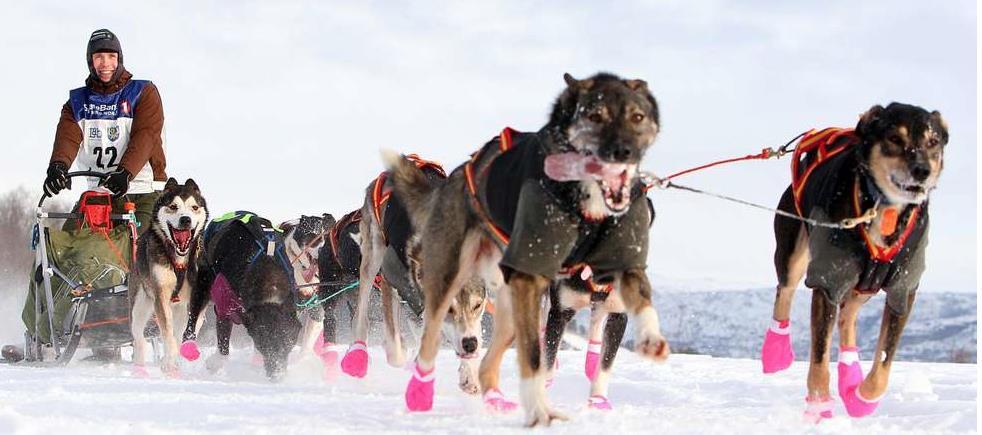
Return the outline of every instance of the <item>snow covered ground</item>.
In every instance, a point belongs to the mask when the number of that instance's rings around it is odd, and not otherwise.
[[[522,433],[520,412],[502,416],[485,413],[478,398],[467,396],[458,390],[455,356],[448,350],[441,351],[438,361],[437,395],[433,412],[413,415],[404,409],[402,394],[410,372],[386,366],[381,348],[370,349],[374,364],[365,380],[342,378],[329,385],[321,381],[319,360],[301,360],[293,364],[283,384],[267,384],[257,367],[250,365],[250,349],[233,349],[233,357],[223,374],[208,375],[201,361],[184,366],[184,380],[165,379],[154,369],[150,380],[131,378],[127,365],[93,366],[77,361],[63,369],[0,365],[0,433],[175,433],[483,433]],[[888,392],[875,415],[858,421],[848,418],[840,404],[835,411],[836,417],[815,427],[801,422],[806,364],[798,361],[786,372],[766,377],[760,373],[759,361],[674,354],[666,364],[655,365],[626,350],[619,354],[609,392],[615,409],[605,413],[584,409],[589,386],[582,373],[583,353],[575,350],[561,351],[561,365],[550,394],[554,404],[572,418],[543,432],[562,433],[836,433],[968,433],[977,431],[977,365],[896,362]],[[505,358],[502,387],[507,395],[517,399],[517,371],[512,351]]]

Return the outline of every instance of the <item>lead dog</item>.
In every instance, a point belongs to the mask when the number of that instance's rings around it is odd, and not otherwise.
[[[154,313],[165,347],[165,353],[161,369],[170,376],[178,376],[177,359],[178,349],[175,325],[183,325],[188,313],[188,304],[192,284],[198,276],[196,260],[201,250],[201,234],[208,217],[207,204],[196,183],[190,178],[181,186],[175,179],[170,178],[153,208],[151,228],[138,238],[136,257],[129,280],[130,289],[129,294],[131,309],[131,331],[133,338],[133,353],[134,375],[147,376],[144,368],[147,341],[144,336],[144,329]]]
[[[876,219],[851,229],[807,225],[780,215],[774,221],[776,248],[774,259],[778,280],[774,311],[774,325],[768,330],[761,355],[765,374],[787,369],[794,357],[790,345],[789,324],[791,304],[796,286],[807,272],[806,286],[813,289],[811,307],[811,344],[806,417],[816,421],[832,416],[834,401],[830,398],[828,369],[830,341],[837,315],[840,338],[838,392],[850,417],[861,417],[873,413],[885,392],[892,362],[922,274],[928,228],[928,194],[935,188],[943,166],[943,151],[948,139],[947,127],[939,112],[894,102],[886,107],[874,106],[861,117],[855,129],[827,129],[806,134],[798,144],[792,163],[793,181],[780,200],[779,209],[823,222],[837,222],[876,210]],[[855,325],[860,307],[881,289],[888,295],[873,365],[865,380],[858,359]]]
[[[521,380],[521,399],[528,425],[547,424],[559,416],[548,403],[545,390],[546,373],[539,340],[539,304],[550,283],[579,264],[590,264],[598,280],[614,283],[619,289],[610,300],[611,310],[636,316],[638,353],[661,361],[670,354],[650,300],[651,288],[645,273],[649,211],[642,196],[631,195],[638,178],[637,164],[658,132],[658,107],[643,80],[625,80],[603,72],[584,81],[565,76],[567,86],[555,103],[549,122],[537,133],[519,133],[507,128],[453,172],[446,183],[433,189],[425,181],[422,172],[409,163],[390,154],[386,158],[396,183],[396,191],[406,203],[422,240],[422,280],[426,303],[424,332],[415,371],[406,391],[406,404],[412,412],[432,409],[434,360],[437,352],[439,323],[463,284],[473,276],[481,277],[494,288],[505,283],[508,289],[497,294],[493,339],[481,364],[480,379],[487,403],[501,398],[497,376],[502,355],[515,337]],[[554,167],[563,160],[581,162],[589,175],[578,179]]]

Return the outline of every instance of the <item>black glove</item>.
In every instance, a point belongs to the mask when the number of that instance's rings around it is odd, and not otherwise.
[[[129,171],[125,169],[120,169],[110,174],[103,182],[102,186],[106,188],[112,192],[113,196],[121,196],[127,192],[129,183],[132,177]]]
[[[71,188],[71,179],[67,177],[68,171],[68,166],[61,162],[56,161],[50,163],[47,171],[47,175],[43,186],[45,193],[51,196],[57,195],[62,190]]]

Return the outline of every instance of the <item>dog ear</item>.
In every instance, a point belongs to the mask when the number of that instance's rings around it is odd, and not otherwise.
[[[630,79],[624,81],[627,86],[631,89],[635,91],[643,92],[647,92],[648,90],[647,86],[647,82],[641,79]]]
[[[590,89],[594,85],[594,80],[590,79],[578,80],[573,77],[568,73],[564,73],[564,80],[569,88],[581,91],[585,91]]]
[[[949,128],[947,123],[942,117],[939,111],[936,110],[931,112],[930,116],[933,124],[935,124],[937,128],[941,130],[937,132],[941,137],[943,143],[947,144],[949,138],[948,133]]]
[[[865,137],[876,132],[878,128],[883,110],[885,109],[880,105],[875,105],[862,114],[855,130],[857,135],[861,137]]]
[[[178,181],[174,178],[172,177],[167,180],[164,187],[164,190],[170,191],[171,190],[175,190],[179,185]]]
[[[200,193],[200,190],[198,186],[194,180],[190,178],[188,178],[185,182],[185,187],[197,193]]]
[[[337,224],[336,220],[331,213],[324,213],[322,216],[322,227],[326,229],[327,229],[331,228]]]

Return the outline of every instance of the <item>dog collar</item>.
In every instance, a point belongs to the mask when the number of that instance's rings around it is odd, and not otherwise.
[[[921,205],[907,206],[900,214],[900,217],[907,213],[907,220],[903,230],[897,239],[893,243],[886,246],[882,246],[877,244],[870,235],[868,228],[870,224],[866,223],[856,226],[864,241],[871,258],[882,263],[887,263],[892,261],[905,245],[909,237],[913,232],[918,223]],[[853,195],[853,206],[856,213],[861,213],[861,198],[862,194],[861,190],[861,182],[858,175],[854,184]],[[910,210],[908,214],[906,210]]]

